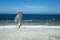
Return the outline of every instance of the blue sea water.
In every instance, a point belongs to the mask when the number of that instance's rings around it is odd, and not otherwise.
[[[60,14],[23,14],[23,20],[50,20],[55,19],[56,20],[60,20]],[[16,15],[18,14],[11,14],[7,13],[9,14],[0,14],[0,21],[5,20],[14,20]]]
[[[40,13],[35,14],[31,13],[31,14],[26,13],[28,14],[23,14],[22,20],[23,18],[22,25],[56,25],[54,26],[59,25],[60,27],[60,14],[55,13],[57,14],[51,14],[53,13],[49,14],[48,13],[46,14],[38,14]],[[18,24],[14,22],[15,17],[17,14],[18,13],[14,14],[16,13],[3,13],[5,14],[1,13],[0,14],[0,26],[3,25],[14,25]]]

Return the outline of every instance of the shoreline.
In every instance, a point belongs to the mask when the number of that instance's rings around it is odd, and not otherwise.
[[[60,26],[54,26],[42,25],[22,25],[21,28],[60,28]],[[0,26],[0,30],[2,28],[12,29],[10,28],[20,28],[15,25],[6,25],[4,26]]]

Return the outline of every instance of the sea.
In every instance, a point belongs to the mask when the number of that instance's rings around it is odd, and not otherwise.
[[[24,12],[23,14],[22,21],[22,25],[51,25],[49,26],[53,25],[57,26],[58,24],[60,27],[60,13],[54,13],[56,14],[52,13],[46,13],[48,14],[42,13],[44,14],[38,13],[34,13],[36,14],[32,13],[31,14],[27,13],[25,14]],[[16,24],[14,25],[18,24],[14,22],[15,16],[18,14],[16,13],[0,13],[0,26],[3,25],[13,25]]]

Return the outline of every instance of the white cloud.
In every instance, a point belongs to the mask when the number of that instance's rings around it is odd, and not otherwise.
[[[31,6],[28,5],[23,6],[26,8],[49,8],[46,6],[33,6],[29,5]]]

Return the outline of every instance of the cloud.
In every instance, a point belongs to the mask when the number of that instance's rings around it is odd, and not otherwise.
[[[33,6],[29,5],[31,6],[28,5],[23,6],[26,8],[49,8],[46,6]]]

